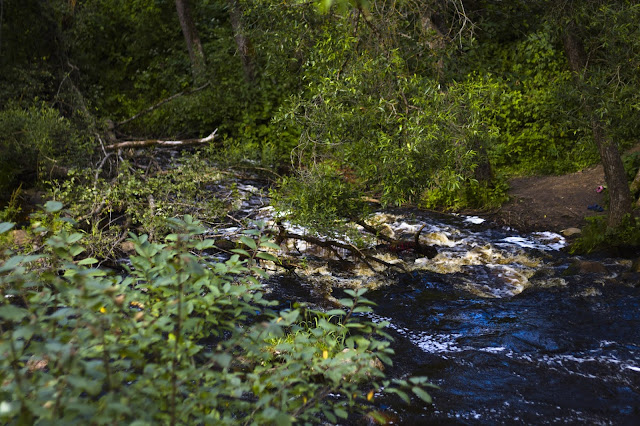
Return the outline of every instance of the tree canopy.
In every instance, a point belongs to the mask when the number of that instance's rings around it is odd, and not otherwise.
[[[613,158],[638,140],[638,8],[634,1],[551,2],[546,0],[505,2],[488,0],[323,1],[217,0],[148,0],[24,1],[4,0],[0,36],[0,92],[3,159],[26,153],[19,162],[2,160],[2,190],[5,201],[20,182],[37,182],[56,166],[59,170],[100,160],[100,147],[108,139],[204,137],[217,128],[224,141],[224,160],[253,161],[288,175],[282,186],[281,197],[293,202],[314,181],[335,173],[354,197],[372,196],[387,204],[413,203],[434,208],[491,207],[503,202],[508,176],[536,173],[563,173],[578,170],[602,159]],[[617,159],[607,174],[616,226],[631,207],[622,177],[632,173]],[[578,67],[566,48],[569,35],[581,43],[585,62]]]

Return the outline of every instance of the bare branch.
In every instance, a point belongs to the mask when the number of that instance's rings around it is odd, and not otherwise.
[[[209,136],[199,139],[171,140],[167,141],[161,140],[149,140],[129,141],[119,142],[105,146],[105,150],[110,151],[118,150],[124,148],[139,148],[151,146],[180,146],[202,144],[213,141],[218,129],[215,129]]]
[[[120,127],[136,119],[153,111],[163,105],[181,96],[185,95],[189,95],[200,91],[204,89],[210,85],[210,82],[192,90],[188,90],[182,91],[162,100],[150,107],[121,122],[115,123],[116,127]]]

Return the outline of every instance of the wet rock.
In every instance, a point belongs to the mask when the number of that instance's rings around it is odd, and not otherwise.
[[[237,248],[237,247],[236,243],[230,240],[226,239],[217,239],[219,240],[215,240],[215,246],[220,249],[225,250],[231,250]]]
[[[120,244],[120,249],[125,253],[129,254],[133,254],[135,251],[135,245],[133,242],[129,241],[126,241]]]
[[[631,272],[633,272],[640,273],[640,258],[638,258],[634,260],[631,266]]]
[[[15,230],[11,231],[11,236],[13,243],[14,243],[19,246],[24,246],[25,244],[28,240],[28,235],[26,231],[22,230],[18,229],[20,230]]]
[[[601,296],[602,294],[601,290],[598,289],[594,287],[588,287],[580,293],[579,292],[578,296],[585,297],[592,297]]]
[[[596,261],[576,260],[566,269],[563,275],[568,276],[568,275],[591,274],[606,274],[609,272],[605,266],[601,263]]]
[[[622,273],[620,276],[621,281],[626,284],[629,285],[636,287],[640,287],[640,272],[630,271],[629,271]]]
[[[355,263],[353,262],[342,259],[339,260],[331,259],[328,262],[328,266],[331,271],[338,272],[352,272],[355,268]]]
[[[569,228],[565,229],[560,231],[560,232],[563,236],[568,237],[574,236],[580,234],[581,234],[582,231],[578,228]]]

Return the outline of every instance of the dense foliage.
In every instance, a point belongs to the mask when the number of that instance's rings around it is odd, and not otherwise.
[[[6,201],[27,170],[45,170],[79,143],[97,148],[107,119],[115,122],[115,137],[183,136],[204,135],[219,127],[228,153],[216,156],[227,161],[253,161],[282,171],[292,159],[303,187],[310,180],[305,168],[330,165],[354,185],[360,194],[374,195],[386,204],[420,203],[428,207],[490,207],[503,201],[505,175],[528,173],[561,173],[577,170],[597,161],[598,152],[592,140],[589,112],[582,106],[593,104],[608,125],[611,136],[623,147],[635,142],[640,131],[637,118],[637,26],[638,6],[627,0],[609,3],[590,1],[561,6],[545,0],[504,3],[491,1],[318,2],[243,0],[227,3],[209,0],[189,1],[206,58],[206,76],[194,82],[173,2],[100,0],[77,2],[19,2],[4,0],[0,96],[7,101],[1,122],[3,158],[29,152],[15,164],[4,164],[3,197]],[[562,46],[563,24],[576,22],[592,59],[587,91],[575,86]],[[45,132],[16,137],[19,115],[52,128]],[[124,120],[179,91],[187,93],[132,121]],[[20,32],[17,21],[40,19],[37,31]],[[52,107],[68,122],[63,135],[51,119]],[[237,43],[240,34],[246,41],[242,51]],[[257,71],[247,75],[248,64]]]
[[[263,288],[256,279],[266,274],[257,264],[258,259],[276,260],[263,250],[276,247],[259,228],[246,231],[241,240],[252,252],[240,250],[225,262],[208,260],[205,251],[214,247],[213,241],[200,237],[205,228],[190,216],[168,222],[175,232],[166,236],[164,243],[150,242],[147,235],[130,235],[135,249],[125,276],[95,267],[99,260],[83,256],[82,234],[73,230],[72,221],[60,214],[61,203],[48,202],[39,228],[35,229],[43,248],[38,254],[4,253],[0,274],[1,361],[0,418],[6,424],[30,424],[35,421],[70,424],[112,424],[119,421],[134,424],[280,424],[346,418],[349,412],[371,412],[370,402],[378,391],[393,392],[409,402],[407,390],[428,401],[423,377],[391,382],[384,379],[383,364],[391,364],[389,338],[383,330],[385,323],[375,324],[359,318],[359,314],[371,310],[362,290],[346,292],[353,298],[340,300],[344,307],[323,313],[297,307],[277,312],[263,296]],[[0,237],[6,237],[13,224],[1,222]]]

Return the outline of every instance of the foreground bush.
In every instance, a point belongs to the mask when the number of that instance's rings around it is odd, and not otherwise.
[[[82,252],[81,237],[59,216],[61,203],[48,202],[49,226],[35,229],[45,242],[37,255],[6,253],[0,270],[1,316],[2,322],[0,346],[0,419],[7,424],[287,424],[298,422],[336,421],[352,412],[365,412],[374,394],[382,388],[410,401],[403,388],[407,388],[424,400],[431,399],[422,389],[425,378],[397,381],[395,389],[384,379],[380,361],[389,364],[391,351],[381,325],[356,320],[356,314],[370,310],[361,290],[348,293],[354,298],[343,300],[345,308],[323,313],[293,309],[277,313],[270,310],[256,277],[265,273],[256,266],[259,258],[274,260],[271,255],[259,249],[274,246],[260,230],[248,231],[240,239],[251,253],[241,250],[225,262],[209,261],[202,257],[203,251],[213,247],[213,241],[201,238],[204,229],[190,217],[170,221],[176,233],[168,235],[164,244],[149,242],[146,236],[130,235],[138,255],[132,256],[125,277],[94,267],[98,261],[92,258],[77,259]],[[0,238],[14,225],[0,222]]]

